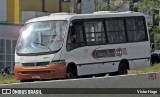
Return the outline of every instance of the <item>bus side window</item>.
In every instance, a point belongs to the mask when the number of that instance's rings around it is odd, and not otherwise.
[[[128,19],[130,18],[126,19],[127,29],[127,33],[129,41],[130,42],[135,42],[148,41],[148,40],[147,36],[148,38],[147,33],[145,29],[145,26],[144,19],[140,17],[141,18],[136,18],[132,19],[134,18]]]
[[[73,44],[76,43],[76,39],[75,30],[74,32],[73,28],[71,28],[69,33],[68,42],[69,43]]]
[[[81,47],[85,45],[84,41],[83,32],[83,26],[80,24],[76,24],[78,23],[74,24],[72,25],[74,26],[71,26],[69,31],[67,43],[67,50],[69,51],[79,47]]]

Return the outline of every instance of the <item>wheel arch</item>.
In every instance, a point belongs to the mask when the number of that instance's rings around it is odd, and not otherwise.
[[[69,62],[66,67],[66,70],[69,66],[70,67],[75,70],[76,76],[78,75],[77,70],[77,65],[73,62]]]

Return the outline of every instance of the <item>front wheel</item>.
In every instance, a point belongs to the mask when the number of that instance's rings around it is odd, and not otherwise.
[[[74,69],[70,67],[68,67],[66,73],[66,78],[68,79],[72,79],[76,78],[76,73]]]
[[[26,82],[33,82],[35,80],[20,80],[21,83]]]

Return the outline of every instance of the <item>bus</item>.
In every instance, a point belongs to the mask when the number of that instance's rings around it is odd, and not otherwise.
[[[128,11],[126,12],[115,12],[101,11],[88,14],[60,13],[54,13],[50,15],[36,18],[30,20],[26,22],[24,26],[20,31],[21,33],[16,45],[15,52],[15,61],[14,72],[16,79],[22,81],[50,79],[71,79],[83,76],[103,76],[108,73],[110,76],[127,74],[128,70],[145,68],[150,66],[150,42],[146,20],[144,14],[137,12]]]

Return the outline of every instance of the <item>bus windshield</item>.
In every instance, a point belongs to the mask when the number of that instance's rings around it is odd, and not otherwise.
[[[57,51],[62,47],[65,31],[65,30],[67,26],[67,21],[57,20],[55,21],[43,21],[39,22],[29,23],[24,26],[21,31],[21,35],[18,42],[17,43],[16,50],[17,54],[38,54],[47,53],[51,53],[55,51]]]

